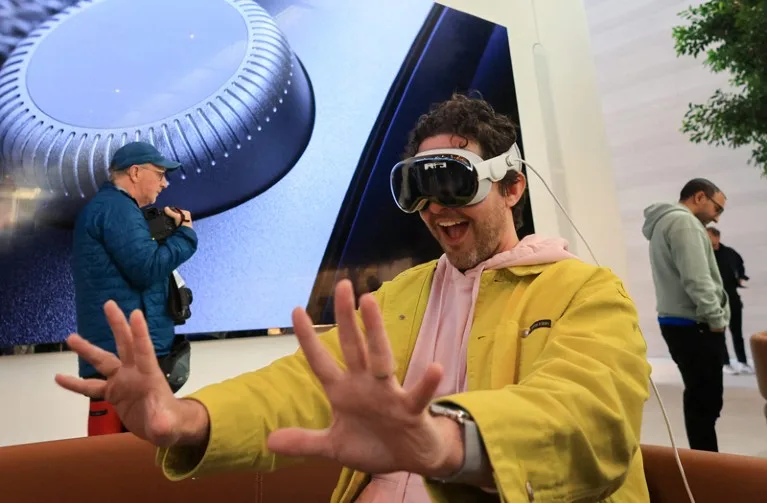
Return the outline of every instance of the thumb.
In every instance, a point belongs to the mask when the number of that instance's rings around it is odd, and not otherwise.
[[[432,400],[442,379],[444,371],[439,363],[432,363],[427,368],[421,380],[414,385],[407,393],[406,398],[406,403],[410,411],[415,414],[422,413]]]
[[[270,434],[267,440],[267,448],[277,454],[288,456],[316,456],[328,458],[332,458],[332,448],[328,430],[311,430],[299,428],[285,428],[274,431]]]

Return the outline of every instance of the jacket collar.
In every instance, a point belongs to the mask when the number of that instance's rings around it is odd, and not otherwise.
[[[506,268],[498,270],[499,277],[509,280],[516,278],[539,275],[544,272],[544,271],[559,262],[555,262],[553,263],[549,263],[532,265],[518,266],[513,266]],[[575,259],[566,259],[562,261],[571,260],[577,260]]]
[[[102,186],[102,190],[117,192],[123,194],[136,204],[136,206],[140,208],[140,207],[136,199],[132,196],[125,190],[117,186],[111,181],[106,181]]]
[[[497,270],[498,277],[508,280],[513,280],[514,278],[538,275],[545,271],[548,268],[556,264],[557,263],[544,263],[546,264],[541,264],[521,266],[513,266]],[[437,260],[427,263],[431,274],[436,270]],[[576,259],[566,259],[562,261],[571,260],[578,260]]]

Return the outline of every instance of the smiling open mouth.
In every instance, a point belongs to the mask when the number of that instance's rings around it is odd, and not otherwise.
[[[468,231],[469,227],[469,221],[451,220],[442,220],[437,225],[447,244],[457,244],[464,238]]]

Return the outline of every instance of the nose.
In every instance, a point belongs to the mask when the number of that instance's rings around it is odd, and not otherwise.
[[[161,185],[162,189],[166,189],[169,185],[169,181],[168,181],[167,177],[163,176],[163,177],[161,180]]]
[[[427,206],[423,209],[432,213],[437,214],[441,213],[445,208],[445,207],[438,203],[434,202],[427,202]]]

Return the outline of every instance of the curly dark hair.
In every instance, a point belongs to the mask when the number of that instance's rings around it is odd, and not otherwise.
[[[509,117],[496,112],[488,102],[481,98],[455,93],[449,100],[432,105],[431,109],[420,117],[414,129],[410,132],[403,158],[408,158],[414,156],[425,139],[441,134],[450,134],[463,138],[465,143],[460,146],[464,148],[469,141],[475,141],[481,149],[481,158],[487,159],[500,155],[509,150],[517,138],[517,126]],[[521,175],[515,171],[509,171],[499,183],[499,190],[504,197],[513,185],[519,181]],[[526,191],[512,209],[515,226],[518,230],[523,224],[522,216],[526,198]]]

